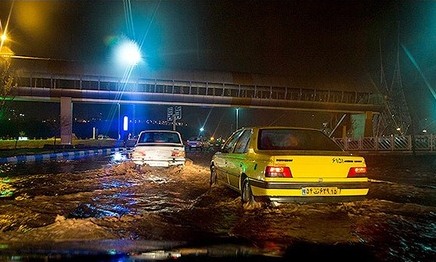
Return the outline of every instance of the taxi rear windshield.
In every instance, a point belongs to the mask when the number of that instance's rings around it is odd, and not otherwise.
[[[167,132],[143,132],[145,133],[141,133],[139,138],[138,139],[137,143],[175,143],[180,144],[181,142],[179,135],[177,133]]]
[[[328,151],[343,151],[336,143],[323,133],[321,131],[313,130],[280,129],[260,129],[258,139],[258,150],[305,150]]]

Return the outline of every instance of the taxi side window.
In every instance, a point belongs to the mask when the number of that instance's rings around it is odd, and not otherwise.
[[[233,134],[223,147],[222,150],[223,153],[232,153],[235,145],[242,132],[243,131],[239,131],[239,132]]]
[[[236,153],[243,153],[247,152],[250,139],[251,135],[251,130],[245,130],[243,134],[240,137],[237,143],[236,144],[234,151]]]

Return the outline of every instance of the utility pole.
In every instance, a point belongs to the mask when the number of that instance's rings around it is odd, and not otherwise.
[[[378,116],[376,125],[373,125],[376,129],[374,133],[377,136],[398,134],[402,136],[407,134],[412,124],[411,116],[409,110],[405,97],[402,83],[400,65],[400,43],[399,34],[398,32],[397,46],[396,63],[393,74],[391,86],[388,85],[385,79],[383,65],[381,62],[381,73],[380,78],[381,92],[384,96],[385,108],[383,112]],[[380,45],[380,51],[381,49],[381,43]],[[398,29],[399,31],[399,24]]]

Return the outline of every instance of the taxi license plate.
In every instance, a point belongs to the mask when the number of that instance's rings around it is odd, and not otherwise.
[[[334,195],[339,195],[340,193],[340,189],[336,187],[304,187],[301,192],[303,196],[315,196]]]

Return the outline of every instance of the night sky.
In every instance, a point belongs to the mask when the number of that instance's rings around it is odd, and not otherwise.
[[[97,64],[108,63],[114,43],[125,36],[141,44],[141,50],[149,70],[169,69],[222,71],[251,73],[284,76],[291,78],[296,84],[316,87],[335,83],[340,87],[358,86],[365,90],[374,90],[380,83],[381,60],[387,82],[391,82],[396,60],[398,43],[403,86],[412,112],[419,119],[435,119],[435,99],[429,91],[436,83],[436,1],[327,1],[323,0],[283,1],[238,1],[232,0],[189,1],[185,0],[171,1],[92,1],[0,1],[0,19],[3,30],[8,23],[8,32],[13,41],[10,46],[17,55],[79,62],[85,64]],[[10,10],[10,19],[7,23]]]
[[[289,76],[302,81],[342,81],[364,77],[365,73],[377,71],[379,66],[379,39],[389,48],[396,43],[397,19],[404,16],[402,28],[407,31],[402,38],[413,44],[419,44],[417,31],[426,34],[429,29],[424,18],[420,18],[416,13],[430,14],[427,7],[432,7],[435,3],[394,1],[216,1],[178,1],[14,1],[8,30],[14,41],[12,49],[20,55],[80,61],[84,63],[105,63],[110,59],[112,43],[124,36],[142,44],[142,51],[150,68],[173,68],[246,72]],[[3,0],[0,5],[2,23],[4,28],[12,2]]]

